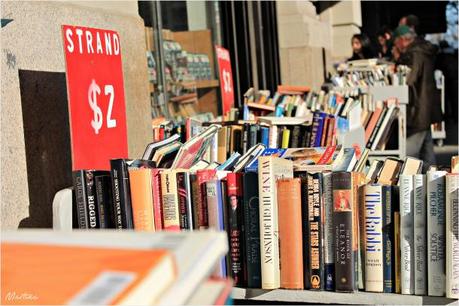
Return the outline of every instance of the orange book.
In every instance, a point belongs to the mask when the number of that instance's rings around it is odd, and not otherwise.
[[[176,274],[176,269],[172,255],[166,250],[107,248],[42,244],[18,243],[2,243],[1,278],[2,305],[49,305],[78,304],[94,305],[98,304],[141,305],[150,305],[156,302],[174,281]]]
[[[129,169],[129,177],[131,194],[132,216],[133,214],[134,229],[141,231],[155,231],[155,227],[153,207],[152,177],[152,170],[148,168],[142,168],[138,169]]]
[[[282,85],[278,85],[277,91],[280,93],[298,92],[298,94],[303,94],[310,91],[310,87],[306,86],[300,86]]]
[[[375,110],[371,116],[371,117],[365,129],[365,143],[367,143],[370,138],[372,133],[376,126],[376,124],[378,121],[384,109],[384,106],[379,105]]]
[[[286,178],[277,180],[278,210],[278,221],[280,248],[280,287],[288,289],[304,289],[303,268],[302,222],[301,205],[301,182],[299,178]]]

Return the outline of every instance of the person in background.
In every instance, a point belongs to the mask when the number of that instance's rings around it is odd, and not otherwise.
[[[409,14],[411,15],[404,16],[400,19],[399,24],[399,26],[404,25],[408,26],[410,28],[418,35],[419,35],[419,29],[420,23],[419,18],[415,15]]]
[[[416,38],[417,36],[413,29],[406,25],[401,25],[394,31],[394,43],[396,48],[401,55],[397,63],[409,66],[411,69],[407,79],[410,95],[410,102],[407,106],[407,133],[406,154],[424,160],[424,170],[436,163],[431,132],[431,124],[436,123],[441,121],[442,117],[439,92],[436,87],[434,76],[436,49],[431,43],[425,40]]]
[[[388,27],[384,27],[378,32],[377,36],[378,42],[378,56],[379,58],[383,58],[387,60],[391,60],[392,58],[392,51],[393,45],[392,38],[392,34],[389,28]]]
[[[371,47],[371,43],[369,38],[364,34],[355,34],[354,36],[353,34],[351,41],[353,52],[352,57],[347,60],[350,61],[364,59],[368,59],[376,57]]]

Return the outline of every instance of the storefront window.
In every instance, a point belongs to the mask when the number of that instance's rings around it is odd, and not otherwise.
[[[218,18],[218,6],[216,1],[173,1],[169,2],[139,2],[139,11],[145,22],[146,28],[147,54],[148,59],[150,88],[152,100],[152,117],[171,119],[177,122],[183,122],[185,118],[196,117],[206,120],[212,119],[221,113],[219,102],[219,85],[217,69],[215,61],[215,45],[220,43],[220,32]]]

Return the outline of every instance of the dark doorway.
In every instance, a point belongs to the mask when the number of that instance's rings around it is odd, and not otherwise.
[[[52,228],[52,202],[56,192],[72,185],[71,153],[68,105],[65,73],[37,71],[19,70],[19,77],[22,109],[29,195],[29,216],[20,222],[18,228]]]

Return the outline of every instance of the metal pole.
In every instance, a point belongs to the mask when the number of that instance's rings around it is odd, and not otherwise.
[[[158,89],[159,93],[158,98],[158,104],[164,115],[167,119],[171,119],[170,118],[169,110],[167,105],[168,99],[167,84],[165,74],[165,65],[163,44],[162,29],[161,6],[159,1],[151,1],[152,13],[152,22],[155,39],[154,38],[155,48],[157,51],[158,67],[157,65],[158,83]]]

